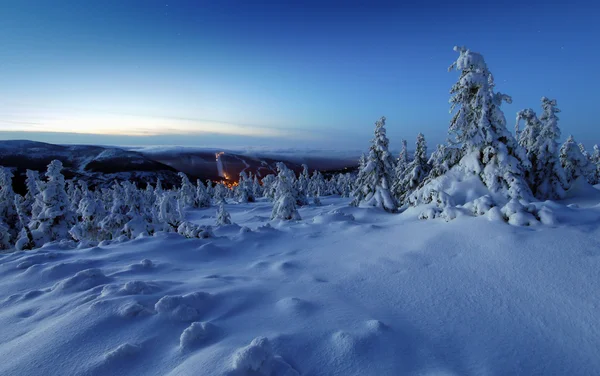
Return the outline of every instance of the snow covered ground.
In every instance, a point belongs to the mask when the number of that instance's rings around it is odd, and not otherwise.
[[[518,227],[480,217],[461,217],[451,221],[417,219],[418,211],[390,214],[379,210],[349,207],[347,198],[322,198],[323,206],[300,207],[301,222],[270,222],[271,202],[226,205],[235,224],[214,229],[214,239],[185,239],[172,233],[83,249],[66,249],[56,244],[38,250],[0,255],[0,375],[450,375],[600,375],[600,192],[588,190],[566,200],[570,207],[555,204],[558,226]],[[189,212],[189,220],[199,224],[214,224],[216,207]]]

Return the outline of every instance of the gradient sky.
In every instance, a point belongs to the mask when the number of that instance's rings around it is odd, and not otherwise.
[[[264,146],[308,146],[341,149],[365,148],[369,141],[375,120],[384,114],[388,119],[388,134],[395,150],[403,137],[412,145],[418,131],[424,133],[431,147],[445,140],[449,119],[448,91],[459,75],[446,70],[458,55],[451,48],[458,44],[482,53],[496,79],[497,89],[512,96],[515,103],[503,107],[511,130],[517,109],[531,107],[538,111],[541,95],[558,99],[564,139],[569,134],[589,146],[600,141],[600,123],[595,104],[600,81],[598,40],[600,36],[600,3],[571,1],[508,1],[320,2],[188,1],[150,0],[128,1],[0,0],[0,139],[23,138],[52,142],[131,145]]]

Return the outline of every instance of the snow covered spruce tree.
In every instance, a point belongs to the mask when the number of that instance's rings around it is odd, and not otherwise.
[[[223,202],[221,202],[218,207],[216,220],[216,224],[217,226],[228,225],[232,223],[231,218],[229,213],[225,208],[225,206]]]
[[[35,197],[39,194],[41,183],[38,171],[30,170],[26,170],[26,179],[25,184],[27,189],[27,193],[25,194],[23,203],[24,213],[29,217],[38,213],[39,213],[39,207],[35,207],[36,203]]]
[[[375,124],[374,138],[372,139],[369,154],[364,161],[359,161],[362,166],[358,174],[351,204],[353,206],[365,205],[381,208],[389,212],[394,212],[397,208],[396,202],[390,191],[394,175],[394,159],[388,150],[389,142],[386,135],[385,123],[386,117],[381,117]]]
[[[262,180],[262,185],[263,197],[270,199],[268,200],[273,200],[275,195],[276,177],[276,176],[272,174],[267,174]]]
[[[595,168],[594,180],[594,184],[596,184],[600,183],[600,149],[598,145],[596,143],[593,148],[593,152],[591,156],[594,170]]]
[[[190,181],[186,174],[182,172],[179,172],[178,175],[181,179],[181,186],[178,193],[178,198],[181,202],[184,208],[192,208],[197,207],[196,202],[196,189]]]
[[[299,220],[301,219],[296,207],[297,203],[297,191],[295,185],[295,177],[294,172],[287,168],[281,161],[277,163],[278,174],[275,183],[274,205],[273,207],[271,219],[295,220]]]
[[[310,177],[308,169],[308,167],[306,164],[302,164],[303,169],[297,181],[297,185],[298,191],[306,196],[309,196],[310,194],[308,190],[309,188]]]
[[[35,246],[40,247],[48,242],[60,240],[65,240],[72,239],[68,232],[75,223],[75,215],[70,209],[70,203],[65,188],[65,179],[61,172],[63,167],[62,163],[58,160],[53,160],[49,165],[46,173],[47,181],[44,183],[36,197],[36,205],[40,207],[40,212],[33,217],[29,225]]]
[[[414,159],[406,165],[404,172],[401,176],[401,180],[396,180],[392,188],[394,194],[399,203],[403,203],[409,194],[413,192],[424,180],[428,175],[430,168],[428,163],[427,148],[426,142],[423,134],[419,133],[417,137]]]
[[[197,180],[196,191],[196,199],[197,205],[199,208],[203,208],[210,207],[211,203],[211,198],[206,188],[200,179]]]
[[[403,179],[405,171],[409,163],[408,158],[407,141],[402,139],[402,148],[398,158],[394,167],[394,176],[392,186],[392,192],[396,192],[400,189],[400,185]],[[396,198],[398,197],[396,194]]]
[[[314,170],[309,182],[307,190],[308,196],[313,196],[318,192],[325,192],[326,190],[326,184],[325,180],[323,176],[319,171],[315,170]]]
[[[253,189],[253,182],[243,170],[240,174],[239,182],[235,192],[236,200],[241,203],[254,202],[255,200]]]
[[[446,174],[453,166],[457,165],[462,157],[461,149],[447,145],[437,145],[436,150],[431,155],[428,161],[430,171],[427,180],[432,180]]]
[[[123,232],[128,238],[133,239],[141,235],[151,235],[154,231],[153,218],[150,210],[151,206],[145,201],[145,197],[142,192],[138,189],[134,183],[126,181],[122,183],[125,191],[125,198],[128,209],[126,215],[128,220],[123,229]],[[192,196],[191,200],[195,202],[193,193],[194,193],[192,188]],[[188,197],[182,195],[182,191],[180,190],[180,197]]]
[[[102,204],[95,195],[82,185],[82,198],[78,206],[77,212],[78,220],[76,224],[71,228],[69,232],[74,239],[81,242],[85,241],[94,242],[105,240],[101,229],[100,222],[104,217],[106,213]]]
[[[587,177],[590,175],[593,168],[586,156],[584,156],[572,135],[571,135],[562,146],[560,150],[560,160],[566,176],[567,180],[572,185],[577,179],[582,178],[587,181]]]
[[[563,198],[568,184],[560,162],[558,140],[560,136],[560,131],[556,114],[561,111],[556,107],[556,101],[543,97],[542,102],[543,113],[539,121],[533,110],[529,109],[518,112],[518,117],[524,119],[526,126],[521,135],[519,142],[527,151],[527,156],[531,163],[527,173],[529,183],[532,191],[537,198],[542,200]]]
[[[504,94],[494,92],[494,79],[485,62],[483,56],[464,47],[454,47],[459,54],[458,60],[450,66],[449,70],[455,69],[460,72],[460,79],[451,89],[451,111],[455,111],[450,124],[449,133],[454,138],[451,142],[460,146],[463,155],[459,163],[465,171],[477,175],[492,193],[500,194],[505,197],[530,200],[532,195],[524,176],[524,168],[528,168],[529,162],[524,150],[520,147],[506,127],[506,120],[500,108],[502,102],[512,103],[511,98]]]
[[[0,167],[0,229],[4,234],[0,236],[0,249],[6,249],[11,248],[10,242],[16,240],[20,230],[20,224],[18,214],[14,205],[15,195],[12,185],[13,173],[8,169],[1,166]]]
[[[125,224],[129,221],[127,214],[129,210],[125,199],[126,197],[123,186],[115,182],[109,192],[112,197],[110,199],[105,196],[102,201],[109,201],[111,205],[105,216],[101,219],[99,224],[102,233],[101,238],[104,240],[114,240],[125,234],[124,233]]]

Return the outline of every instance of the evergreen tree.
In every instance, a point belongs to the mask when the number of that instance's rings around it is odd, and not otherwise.
[[[459,59],[448,68],[460,71],[460,79],[451,89],[451,111],[455,111],[450,124],[449,133],[454,138],[451,142],[460,146],[463,154],[460,164],[465,171],[478,175],[491,192],[500,193],[508,198],[531,199],[532,195],[524,176],[523,168],[529,168],[529,163],[524,150],[520,147],[506,127],[506,121],[500,107],[503,102],[512,103],[511,97],[494,91],[494,80],[482,56],[463,47],[455,47],[455,51],[459,52]]]
[[[275,175],[271,174],[269,174],[262,179],[263,191],[263,197],[267,198],[271,200],[274,200],[275,196],[275,192],[276,184],[277,179]]]
[[[216,224],[217,226],[228,225],[232,223],[231,220],[230,214],[228,212],[225,208],[225,206],[223,202],[222,201],[219,205],[217,212]]]
[[[20,231],[20,222],[14,205],[15,195],[12,185],[13,173],[8,169],[0,166],[0,223],[2,227],[1,231],[6,231],[8,234],[8,238],[15,239]],[[2,249],[2,245],[0,245],[0,249]]]
[[[197,180],[196,197],[196,201],[199,208],[203,208],[210,207],[211,203],[211,198],[209,194],[208,194],[204,185],[200,179]]]
[[[110,209],[108,211],[107,215],[102,218],[99,224],[102,232],[101,238],[104,240],[114,240],[125,234],[124,231],[125,224],[130,220],[127,214],[129,211],[125,198],[125,190],[119,183],[114,183],[110,191],[112,196]]]
[[[192,208],[197,207],[196,198],[196,190],[185,173],[179,172],[178,174],[181,179],[182,183],[178,193],[178,199],[181,201],[184,208]]]
[[[70,239],[69,230],[75,223],[75,215],[70,209],[70,204],[65,187],[65,179],[61,172],[63,167],[62,163],[57,160],[53,160],[48,166],[46,174],[47,180],[36,197],[36,203],[40,208],[40,212],[33,217],[29,225],[33,238],[36,247],[40,247],[45,243],[59,240]]]
[[[360,161],[362,166],[358,175],[351,205],[356,206],[363,204],[365,205],[378,207],[391,212],[396,210],[397,205],[390,191],[394,175],[394,161],[392,156],[388,150],[389,142],[386,136],[385,122],[387,118],[383,117],[375,123],[375,134],[371,144],[369,155],[366,160]]]
[[[105,217],[106,213],[102,204],[93,193],[86,189],[87,190],[82,190],[83,197],[80,201],[77,211],[78,221],[69,231],[71,235],[75,240],[82,241],[89,241],[96,242],[105,240],[99,221]]]
[[[534,127],[537,131],[532,131],[524,145],[528,148],[527,153],[531,163],[529,173],[531,189],[536,197],[542,200],[563,198],[568,184],[559,157],[559,151],[558,140],[561,134],[558,125],[558,118],[555,114],[561,111],[556,107],[556,101],[543,97],[542,102],[543,113],[539,121],[535,118],[535,113],[531,114],[528,126]]]
[[[429,172],[429,168],[426,142],[423,134],[419,133],[417,137],[415,153],[414,158],[407,166],[401,180],[395,185],[394,193],[399,202],[404,202],[407,196],[415,190],[426,178]]]
[[[578,145],[575,141],[572,134],[563,145],[560,150],[560,160],[568,182],[571,184],[576,180],[581,177],[587,180],[587,176],[591,175],[591,170],[595,167],[590,164],[588,159],[582,154]]]
[[[308,190],[309,188],[310,177],[309,174],[308,167],[306,164],[302,164],[303,169],[298,179],[298,189],[299,193],[304,195],[307,196],[310,194]]]
[[[295,186],[295,176],[293,172],[286,167],[283,163],[279,162],[277,165],[278,173],[275,185],[274,204],[271,219],[295,220],[299,220],[300,216],[296,208],[297,198],[297,192]]]
[[[593,184],[596,184],[600,183],[600,149],[596,143],[593,148],[594,150],[591,156],[593,167],[595,170],[594,178],[593,180]]]
[[[454,166],[458,164],[462,156],[462,151],[455,147],[444,145],[437,145],[436,149],[429,158],[428,163],[430,170],[429,175],[426,181],[434,179],[447,173]]]
[[[41,183],[38,171],[32,170],[26,170],[26,178],[25,185],[26,183],[27,192],[24,198],[23,206],[24,214],[28,217],[36,216],[40,209],[39,207],[34,207],[36,202],[35,197],[39,194]]]

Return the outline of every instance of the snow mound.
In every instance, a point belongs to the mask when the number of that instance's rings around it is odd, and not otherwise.
[[[83,291],[88,290],[94,287],[108,283],[111,279],[105,276],[101,269],[88,269],[80,271],[73,276],[57,283],[53,289],[60,291],[70,290],[79,291]]]
[[[55,252],[41,252],[40,253],[26,257],[22,258],[20,263],[17,264],[16,269],[26,269],[35,264],[39,264],[51,261],[57,258],[58,256]]]
[[[214,299],[211,294],[204,292],[195,292],[185,295],[168,295],[161,298],[155,305],[156,312],[175,320],[184,321],[192,321],[198,319],[211,308]]]
[[[300,374],[295,370],[279,356],[274,354],[269,340],[265,337],[256,337],[249,345],[242,348],[235,353],[233,359],[233,367],[235,370],[258,376],[296,376]]]
[[[104,358],[106,362],[108,362],[125,359],[137,354],[141,351],[141,347],[138,345],[134,345],[126,343],[119,346],[115,349],[105,354]]]
[[[280,300],[276,303],[277,308],[281,311],[285,313],[290,315],[305,316],[311,313],[316,308],[313,303],[307,301],[299,298],[293,297],[288,297]]]
[[[118,308],[117,312],[118,316],[125,318],[130,318],[134,317],[147,316],[153,314],[151,310],[137,302],[133,301],[134,302],[128,302]]]
[[[313,218],[313,223],[318,224],[326,224],[334,222],[350,222],[355,220],[354,216],[350,214],[346,214],[338,210],[335,210],[324,214],[318,215]]]
[[[216,326],[210,323],[206,322],[194,322],[183,331],[180,337],[180,347],[183,349],[189,349],[195,345],[206,341],[216,334],[217,328]]]

